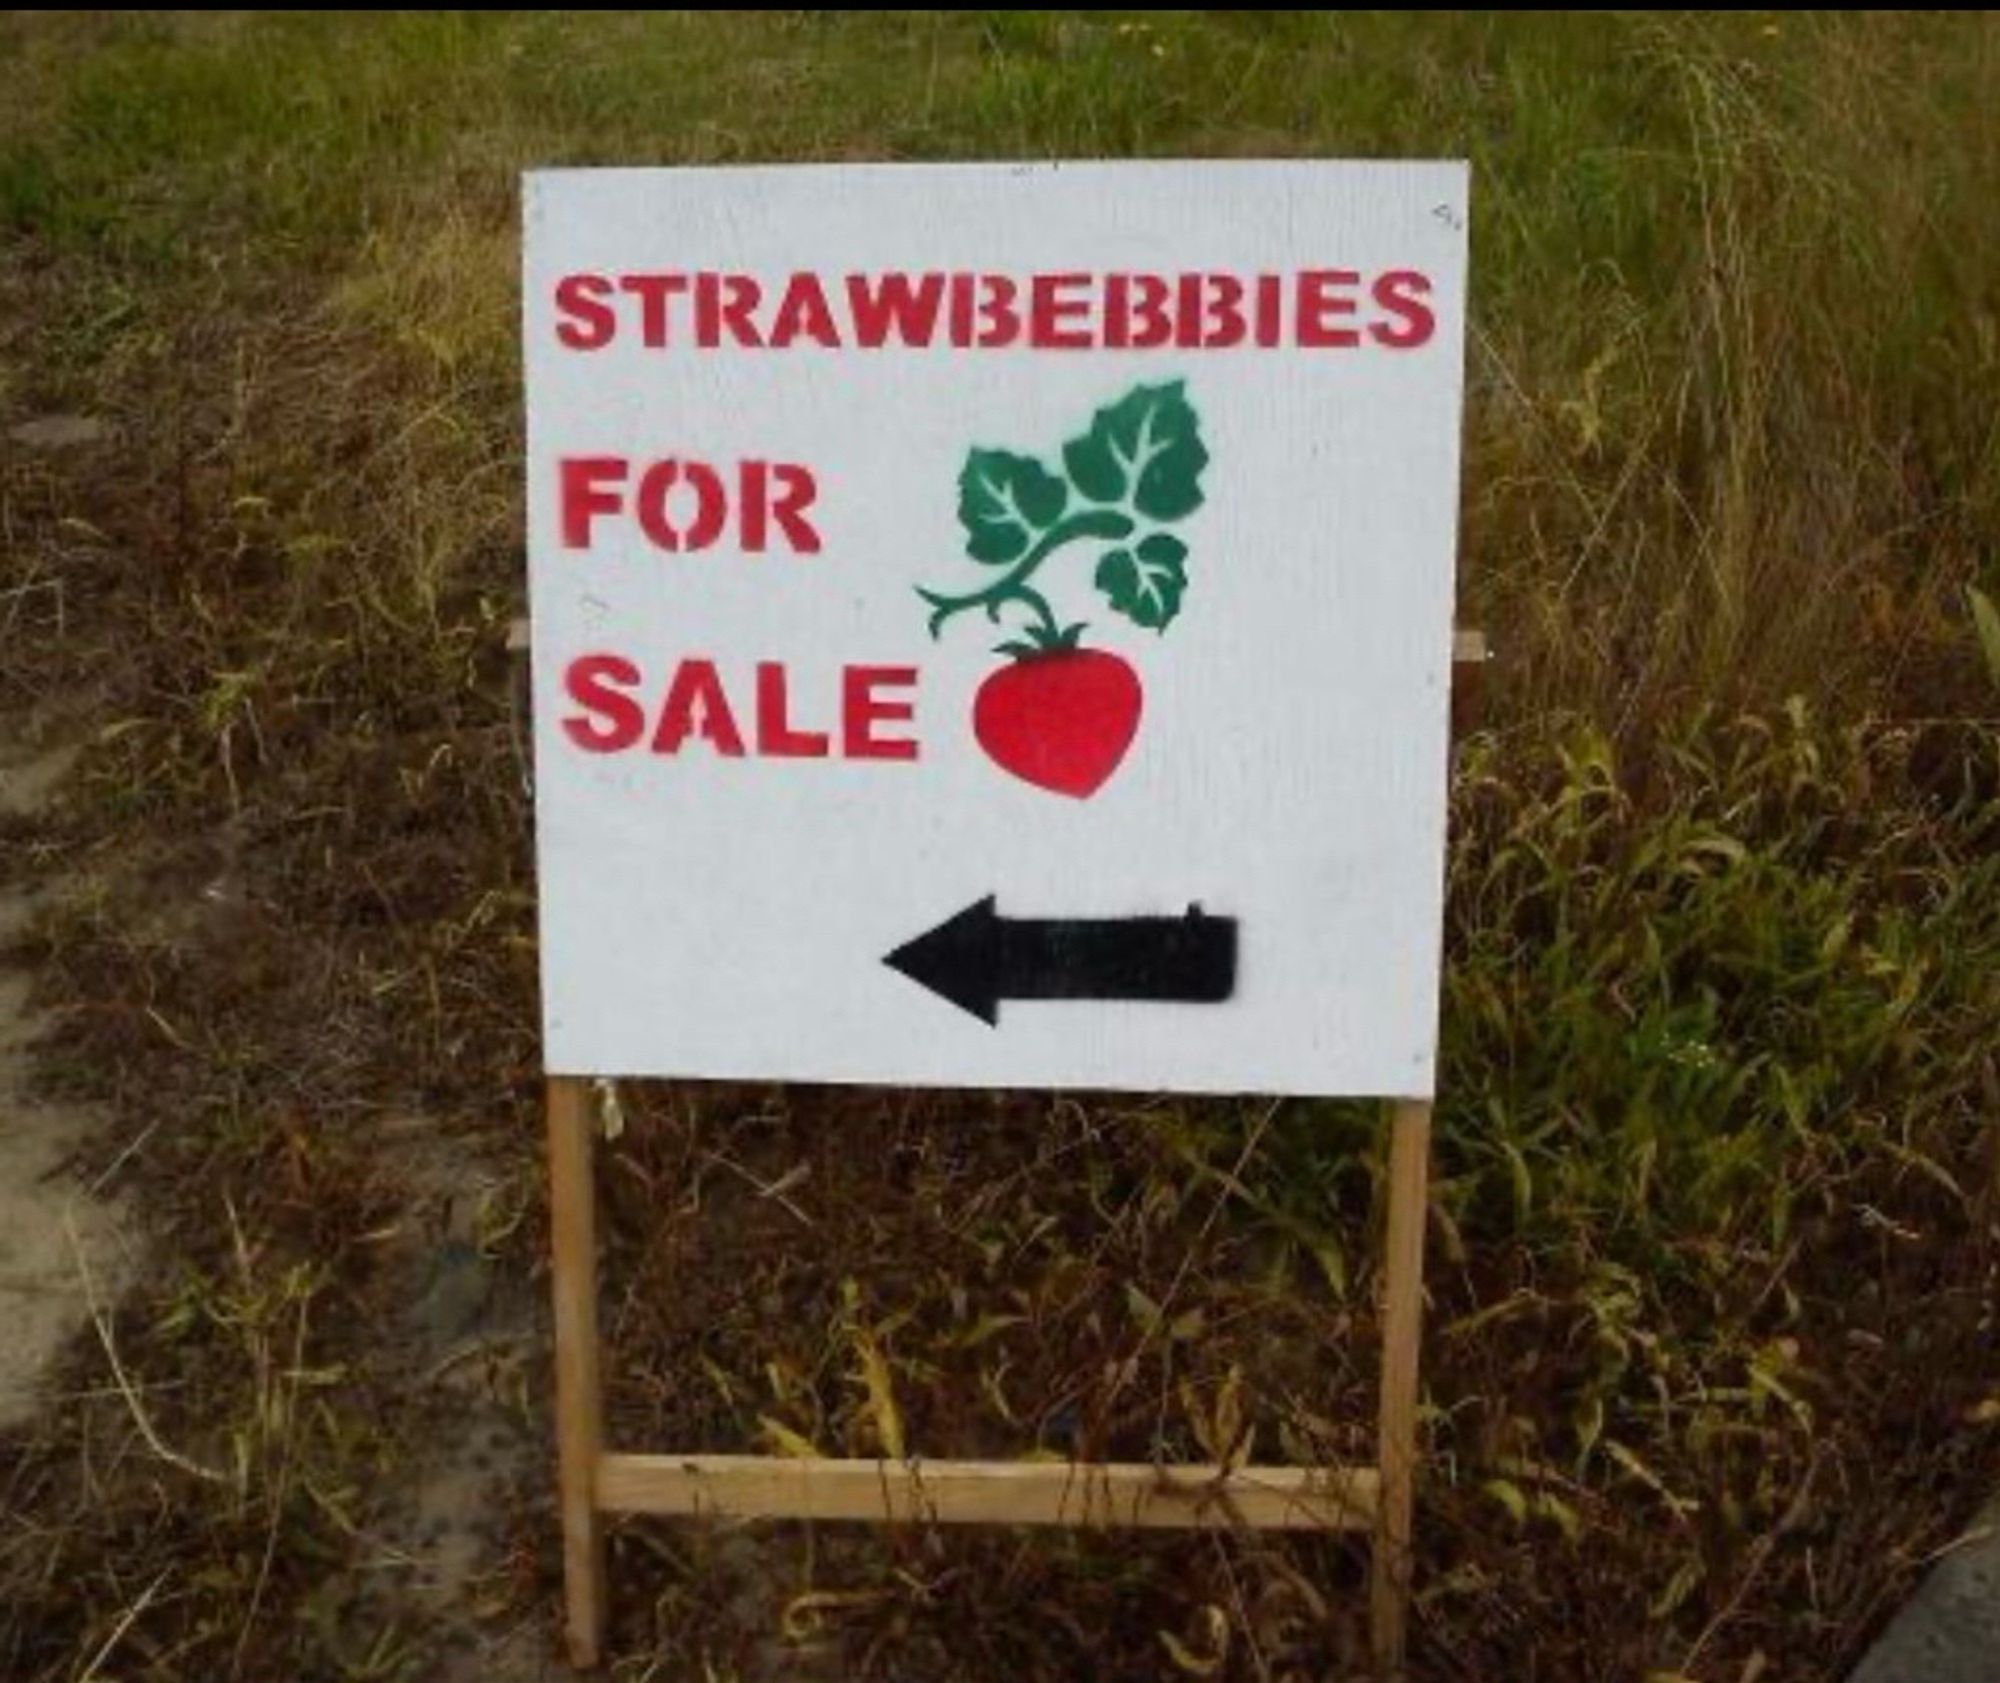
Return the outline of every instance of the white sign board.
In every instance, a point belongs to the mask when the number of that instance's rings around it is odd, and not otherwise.
[[[545,1057],[551,1073],[1428,1096],[1435,1062],[1465,281],[1466,173],[1461,164],[1297,162],[540,171],[525,182],[527,454]]]

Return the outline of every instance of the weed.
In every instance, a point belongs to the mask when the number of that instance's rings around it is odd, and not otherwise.
[[[518,1280],[538,1257],[532,891],[501,637],[520,593],[516,172],[555,163],[1102,155],[1470,155],[1476,191],[1461,611],[1500,651],[1455,797],[1419,1632],[1426,1676],[1836,1675],[1994,1467],[1995,750],[1987,627],[1996,539],[1996,26],[1984,18],[1178,14],[15,15],[0,20],[0,421],[80,412],[108,432],[56,454],[0,443],[0,708],[81,692],[104,720],[67,811],[0,834],[0,877],[67,879],[33,949],[66,1020],[47,1078],[117,1118],[98,1159],[150,1209],[154,1273],[74,1354],[59,1411],[0,1451],[0,1670],[18,1678],[444,1675],[446,1638],[394,1597],[380,1517],[430,1422],[390,1337],[408,1193],[375,1128],[413,1111],[505,1163],[474,1219],[479,1247]],[[633,1447],[1359,1460],[1371,1447],[1376,1123],[1368,1108],[688,1087],[635,1089],[605,1181],[614,1426]],[[1358,1665],[1360,1556],[1339,1540],[819,1533],[629,1524],[616,1533],[620,1675],[1335,1676]],[[556,1571],[545,1501],[519,1491],[512,1606],[548,1601]]]

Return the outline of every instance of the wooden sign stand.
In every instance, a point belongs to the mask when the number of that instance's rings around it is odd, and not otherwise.
[[[1391,1129],[1381,1293],[1382,1349],[1376,1465],[1368,1468],[966,1461],[802,1459],[749,1455],[622,1453],[605,1448],[600,1365],[593,1117],[586,1078],[557,1076],[546,1081],[560,1507],[564,1544],[567,1651],[574,1667],[592,1669],[602,1658],[607,1600],[603,1521],[612,1514],[870,1522],[1171,1529],[1324,1529],[1372,1532],[1370,1639],[1379,1676],[1392,1680],[1404,1675],[1411,1576],[1423,1268],[1432,1108],[1429,1100],[1388,1100]],[[1488,658],[1483,634],[1463,630],[1454,636],[1454,664],[1477,667]],[[525,626],[516,622],[509,648],[525,649]]]
[[[1371,1626],[1378,1670],[1393,1678],[1403,1669],[1417,1444],[1417,1377],[1431,1105],[1423,1100],[1392,1103],[1383,1294],[1383,1345],[1377,1466],[1363,1468],[960,1461],[817,1460],[738,1455],[617,1453],[604,1447],[599,1362],[592,1109],[585,1079],[554,1076],[547,1083],[560,1491],[564,1543],[568,1650],[573,1665],[589,1669],[601,1659],[606,1601],[603,1518],[610,1514],[935,1523],[1169,1528],[1340,1529],[1374,1533]]]

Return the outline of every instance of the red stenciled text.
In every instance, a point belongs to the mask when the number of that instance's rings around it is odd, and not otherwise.
[[[637,662],[617,653],[594,652],[572,659],[564,671],[561,731],[574,746],[597,755],[640,750],[662,756],[706,755],[722,759],[825,759],[915,761],[920,747],[908,729],[915,722],[916,667],[850,664],[839,668],[836,680],[818,684],[822,710],[813,717],[794,692],[791,669],[782,661],[757,662],[753,671],[726,674],[716,661],[696,655],[681,658],[664,671],[645,672]]]
[[[764,275],[709,270],[566,274],[553,284],[554,340],[565,349],[591,353],[622,342],[653,350],[919,349],[1080,351],[1337,349],[1415,350],[1431,342],[1437,328],[1429,275],[1412,267],[1373,271],[1330,267],[1281,272],[1056,272],[1027,275],[955,271]]]
[[[563,456],[557,463],[562,544],[567,549],[592,549],[602,520],[630,521],[653,547],[671,553],[706,551],[727,539],[746,554],[762,554],[777,544],[795,554],[818,554],[821,537],[809,514],[818,492],[812,471],[803,465],[750,460],[725,468],[672,456],[641,462],[624,456]]]

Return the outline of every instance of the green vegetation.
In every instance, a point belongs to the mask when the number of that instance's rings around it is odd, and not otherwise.
[[[478,1632],[548,1605],[557,1565],[540,1464],[519,1481],[500,1569],[444,1621],[400,1589],[381,1517],[440,1422],[397,1339],[408,1171],[382,1127],[414,1112],[497,1173],[474,1223],[478,1248],[517,1285],[539,1264],[532,887],[502,635],[521,593],[515,177],[536,163],[1095,155],[1470,155],[1476,216],[1460,610],[1499,650],[1460,731],[1426,1392],[1431,1436],[1416,1654],[1422,1677],[1835,1678],[2000,1469],[2000,1377],[1992,1333],[2000,1095],[2000,858],[1993,600],[2000,599],[2000,25],[1984,18],[1235,14],[30,17],[0,24],[0,712],[65,697],[98,727],[72,806],[0,833],[0,875],[69,880],[31,945],[68,1017],[48,1077],[118,1118],[102,1160],[151,1212],[157,1266],[112,1321],[123,1381],[79,1347],[64,1409],[0,1451],[0,1674],[19,1678],[437,1678]],[[868,1452],[1365,1455],[1372,1427],[1374,1120],[1361,1108],[683,1088],[634,1090],[606,1179],[617,1432],[634,1445]],[[1358,1671],[1361,1553],[1345,1541],[756,1533],[635,1524],[618,1533],[617,1677],[1318,1677]],[[115,435],[59,453],[4,442],[13,423],[61,411],[104,417]],[[543,1365],[528,1352],[517,1407],[537,1418]]]

